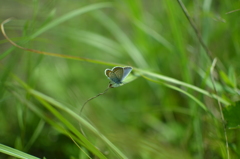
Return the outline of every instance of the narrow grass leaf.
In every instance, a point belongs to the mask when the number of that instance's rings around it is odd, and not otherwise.
[[[48,102],[55,106],[55,107],[60,109],[72,116],[74,118],[84,126],[90,130],[93,133],[104,141],[113,151],[121,157],[123,158],[127,158],[117,147],[102,134],[94,127],[78,114],[75,112],[66,107],[57,101],[52,98],[45,95],[41,93],[34,90],[29,90],[29,94],[30,93],[35,96],[39,98],[37,99],[43,99]]]
[[[67,129],[64,128],[62,123],[59,123],[52,119],[49,115],[45,113],[36,106],[30,102],[24,99],[19,93],[13,92],[12,94],[16,96],[21,102],[25,104],[34,112],[41,118],[48,122],[51,125],[57,130],[62,133],[68,136],[69,137],[73,138],[73,140],[84,146],[90,151],[97,156],[102,159],[106,159],[106,157],[95,147],[77,130],[67,121],[63,121],[63,122],[67,128],[68,127],[70,131],[74,133],[75,134],[70,133]],[[53,114],[53,115],[57,116],[60,121],[65,119],[61,116],[59,112],[57,112],[54,108],[50,108],[50,109]],[[49,107],[49,105],[46,106]]]
[[[76,30],[69,30],[63,29],[64,31],[56,33],[59,35],[60,34],[67,37],[71,38],[77,41],[82,42],[95,47],[101,50],[105,53],[108,53],[115,56],[116,57],[120,57],[123,50],[121,46],[117,43],[110,39],[95,33],[81,30],[82,31]]]
[[[192,95],[189,93],[179,88],[172,85],[171,85],[158,81],[148,78],[145,76],[143,76],[144,78],[150,81],[161,84],[165,86],[180,92],[186,95],[196,102],[198,105],[206,111],[207,111],[207,109],[205,105],[200,101]]]
[[[40,120],[34,132],[33,133],[33,134],[30,139],[26,145],[24,149],[26,150],[24,151],[28,151],[34,143],[42,131],[44,127],[45,123],[43,120]]]
[[[170,42],[169,42],[162,36],[157,32],[145,24],[144,24],[140,21],[139,20],[135,20],[134,23],[135,25],[141,29],[147,34],[153,38],[168,49],[168,50],[173,51],[174,47]]]
[[[25,88],[27,92],[33,95],[37,99],[45,106],[61,121],[75,134],[83,141],[86,143],[89,143],[83,135],[70,123],[55,109],[49,104],[47,103],[50,103],[55,107],[61,110],[62,110],[70,115],[74,118],[80,123],[87,128],[94,134],[104,141],[116,154],[122,158],[127,158],[117,147],[102,134],[94,127],[83,118],[77,113],[71,110],[70,109],[59,102],[50,97],[47,96],[37,91],[32,89],[25,83],[18,78],[19,77],[14,76],[15,79]],[[98,152],[92,151],[96,153]]]
[[[138,67],[147,68],[148,66],[147,62],[140,51],[138,49],[131,41],[124,32],[120,29],[116,23],[102,12],[99,11],[93,14],[94,18],[103,24],[102,25],[106,27],[115,37],[123,47],[126,51],[128,54],[136,64]]]
[[[0,144],[0,152],[7,155],[18,158],[23,159],[40,159],[40,158],[33,156],[18,150],[2,144]]]
[[[37,31],[37,32],[30,36],[29,40],[30,40],[36,37],[50,29],[70,19],[74,17],[91,11],[103,8],[110,7],[111,5],[111,3],[97,3],[95,4],[89,5],[85,7],[78,9],[72,11],[54,20],[43,27]]]
[[[210,97],[217,99],[221,102],[226,105],[229,105],[230,103],[224,99],[214,94],[212,94],[200,88],[190,84],[177,80],[176,79],[165,76],[155,73],[154,73],[147,71],[139,69],[134,68],[136,69],[135,70],[144,75],[150,76],[154,78],[157,78],[164,81],[175,84],[182,86],[184,86],[191,89],[203,94]]]

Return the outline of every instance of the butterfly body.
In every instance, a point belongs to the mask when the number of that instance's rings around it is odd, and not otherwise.
[[[114,67],[113,69],[107,69],[105,70],[105,74],[108,78],[110,81],[110,87],[118,87],[122,85],[123,85],[123,81],[129,74],[132,70],[132,67],[128,66],[126,67],[122,67],[116,66],[118,67]]]

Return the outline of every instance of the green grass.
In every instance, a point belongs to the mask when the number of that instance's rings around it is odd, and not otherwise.
[[[22,47],[32,49],[27,51],[13,46],[2,35],[0,42],[0,158],[68,158],[72,159],[101,158],[162,159],[201,159],[240,158],[240,138],[238,134],[240,122],[239,115],[239,82],[238,77],[240,65],[239,60],[240,56],[239,11],[225,14],[238,8],[238,3],[227,1],[182,1],[200,34],[196,35],[194,29],[185,15],[178,1],[99,1],[23,1],[15,0],[5,1],[1,0],[0,18],[1,22],[12,17],[14,18],[4,25],[6,33],[10,39]],[[79,112],[84,102],[102,92],[107,88],[109,82],[104,74],[104,70],[116,66],[132,66],[133,70],[125,85],[111,89],[106,93],[88,102],[80,117]],[[199,41],[199,36],[211,52],[211,56]],[[82,126],[86,136],[81,133],[80,126]]]

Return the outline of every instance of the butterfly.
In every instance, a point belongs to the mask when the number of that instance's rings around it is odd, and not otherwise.
[[[129,74],[132,70],[132,67],[128,66],[124,67],[120,67],[119,66],[112,68],[112,71],[111,69],[107,69],[105,70],[105,74],[108,78],[109,80],[110,78],[110,83],[109,87],[113,87],[112,88],[121,86],[122,84],[123,86],[123,81]]]

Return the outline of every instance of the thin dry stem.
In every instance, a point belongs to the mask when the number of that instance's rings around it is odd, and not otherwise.
[[[217,59],[216,61],[216,57],[213,61],[213,58],[211,52],[207,46],[204,42],[199,31],[195,25],[194,22],[188,13],[187,9],[186,8],[182,2],[181,0],[177,0],[180,6],[184,13],[190,24],[194,30],[200,43],[206,52],[213,63],[211,69],[211,78],[214,88],[216,94],[218,93],[215,86],[213,77],[213,73],[212,75]],[[230,159],[229,151],[228,140],[226,129],[224,117],[223,115],[221,102],[218,99],[218,105],[220,110],[222,123],[223,125],[224,132],[226,143],[226,150],[228,158],[229,159]],[[216,67],[216,71],[219,75],[217,68]]]
[[[224,14],[229,14],[235,12],[240,11],[240,9],[238,9],[231,11]]]
[[[90,101],[101,95],[105,94],[109,89],[110,88],[112,87],[108,87],[104,92],[100,93],[97,95],[93,97],[88,99],[83,105],[80,111],[80,116],[86,104]]]
[[[217,99],[218,103],[219,109],[221,115],[222,125],[223,123],[224,134],[226,141],[226,150],[228,158],[229,159],[230,159],[229,149],[228,140],[227,134],[225,121],[223,113],[222,108],[221,102],[218,100]],[[214,71],[214,68],[217,62],[217,61],[216,57],[213,61],[211,68],[211,79],[215,93],[218,95],[218,92],[215,85],[214,74],[213,76]]]
[[[97,95],[91,98],[90,98],[85,102],[80,110],[80,114],[79,114],[81,117],[81,114],[86,104],[90,101],[96,98],[101,95],[105,94],[110,88],[113,88],[109,86],[111,85],[108,86],[108,87],[104,92],[100,93]],[[79,122],[80,128],[80,129],[83,135],[86,137],[86,134],[84,132],[82,127],[80,123]]]
[[[14,18],[11,18],[7,19],[1,23],[1,30],[2,32],[4,37],[13,45],[23,50],[29,51],[30,52],[34,52],[34,53],[46,55],[56,57],[68,59],[70,59],[84,61],[94,62],[98,63],[107,64],[106,62],[97,60],[90,59],[76,56],[73,56],[62,54],[53,53],[41,51],[27,48],[25,48],[15,43],[9,38],[5,32],[4,28],[4,24],[5,24],[12,20]],[[120,63],[119,65],[121,65]]]
[[[213,58],[211,52],[208,48],[206,44],[204,42],[201,36],[201,34],[194,23],[194,22],[190,16],[189,15],[187,10],[181,0],[178,0],[178,2],[181,7],[181,8],[183,11],[190,24],[194,30],[200,43],[208,55],[212,62],[213,60]]]

